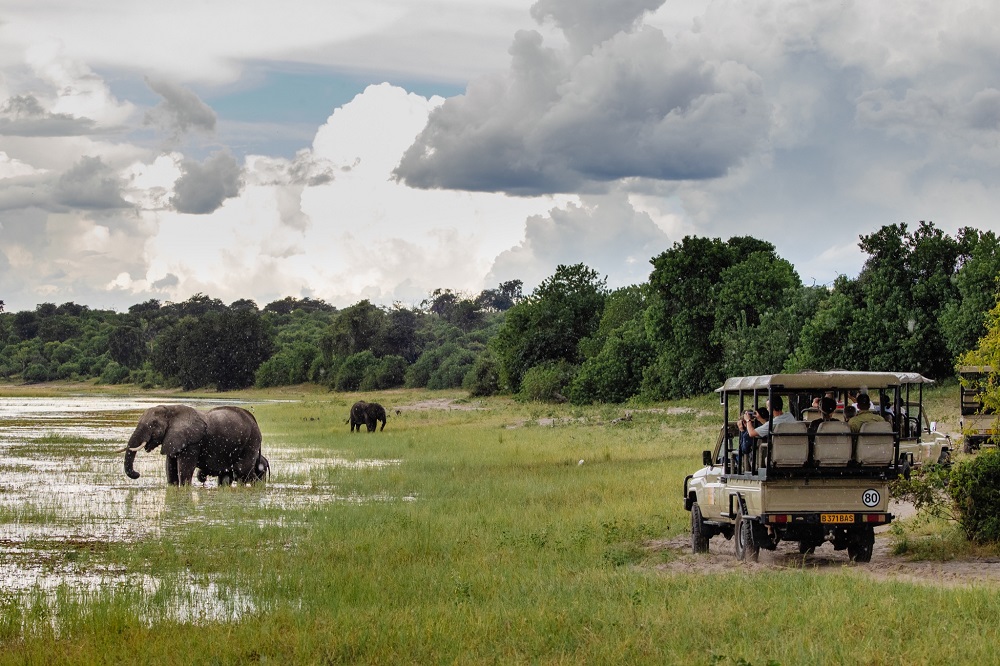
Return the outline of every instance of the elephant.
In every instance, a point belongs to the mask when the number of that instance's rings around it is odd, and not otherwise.
[[[358,401],[350,408],[350,415],[348,421],[351,427],[351,432],[360,432],[361,425],[367,424],[367,411],[368,403],[364,401]]]
[[[377,423],[382,422],[379,431],[383,431],[387,421],[386,410],[378,403],[368,403],[366,407],[366,424],[368,432],[375,432]]]
[[[368,403],[364,401],[358,401],[352,405],[348,421],[351,426],[351,432],[359,432],[362,425],[366,426],[368,432],[375,432],[377,423],[381,422],[381,426],[380,431],[384,429],[387,420],[387,416],[384,408],[379,403]]]
[[[126,447],[118,451],[125,452],[124,467],[126,475],[134,480],[141,475],[133,469],[134,460],[140,448],[150,452],[162,444],[161,453],[166,456],[167,483],[171,485],[189,485],[196,469],[201,482],[210,476],[218,477],[221,485],[229,485],[233,480],[248,483],[266,479],[269,473],[269,462],[261,453],[261,432],[254,416],[247,410],[233,406],[224,406],[201,412],[185,405],[160,405],[147,409],[140,419]]]

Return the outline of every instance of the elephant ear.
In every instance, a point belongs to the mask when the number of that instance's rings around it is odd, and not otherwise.
[[[201,414],[192,408],[184,406],[178,406],[171,415],[162,447],[162,454],[175,456],[192,444],[199,442],[207,434],[207,423]]]

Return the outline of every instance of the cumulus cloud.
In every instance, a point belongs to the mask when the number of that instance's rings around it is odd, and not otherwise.
[[[604,0],[538,0],[530,9],[531,16],[541,23],[550,19],[560,28],[571,45],[581,54],[589,53],[591,49],[620,32],[631,31],[646,13],[654,11],[664,4],[665,0],[617,0],[611,3]]]
[[[536,17],[551,17],[563,28],[571,45],[569,53],[545,47],[538,31],[518,31],[510,50],[512,58],[509,74],[478,79],[470,84],[465,95],[448,99],[433,115],[394,173],[413,187],[498,191],[522,194],[578,191],[625,178],[684,180],[720,177],[754,151],[769,132],[770,112],[758,74],[736,61],[705,59],[704,54],[672,45],[661,31],[645,25],[632,30],[643,14],[660,3],[631,0],[620,7],[591,1],[578,5],[560,0],[542,0],[532,8]]]
[[[160,104],[146,113],[145,120],[146,124],[155,126],[170,133],[176,138],[193,130],[211,132],[215,130],[217,119],[216,113],[193,92],[171,81],[147,77],[146,82],[151,89],[164,99]]]
[[[513,279],[521,279],[529,286],[536,285],[552,273],[559,264],[583,263],[609,277],[609,285],[614,287],[646,281],[651,268],[649,259],[669,247],[668,238],[653,221],[648,213],[636,210],[622,191],[610,194],[583,196],[580,205],[570,203],[566,207],[552,209],[548,214],[529,217],[526,223],[524,240],[518,245],[501,253],[496,259],[486,281],[490,285]]]
[[[181,164],[182,174],[174,185],[174,193],[169,202],[178,212],[201,215],[211,213],[220,207],[226,199],[238,196],[243,184],[242,178],[243,170],[235,158],[226,151],[219,151],[200,163],[194,160],[184,160]]]
[[[59,203],[70,207],[84,209],[106,209],[123,208],[129,205],[122,197],[123,183],[119,175],[98,157],[84,157],[80,162],[59,177],[55,184],[55,200]]]
[[[7,99],[0,107],[0,134],[11,136],[36,137],[73,136],[89,134],[95,132],[96,123],[88,118],[78,118],[66,113],[52,113],[45,110],[35,96],[29,94],[15,96]]]
[[[102,211],[126,208],[132,205],[121,196],[125,184],[120,174],[99,157],[84,157],[63,173],[55,173],[42,170],[33,171],[25,175],[16,175],[3,179],[3,187],[0,191],[0,212],[25,208],[37,208],[53,212],[67,212],[73,209],[87,211]]]

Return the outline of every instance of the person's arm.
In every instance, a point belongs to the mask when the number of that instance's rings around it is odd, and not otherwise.
[[[762,438],[767,436],[768,432],[767,424],[762,424],[761,428],[765,431],[760,435],[760,431],[754,427],[752,420],[747,422],[747,429],[751,436],[758,438]]]

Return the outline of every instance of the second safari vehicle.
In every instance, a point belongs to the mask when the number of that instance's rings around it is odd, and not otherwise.
[[[719,390],[724,421],[713,451],[703,451],[703,468],[684,479],[684,507],[691,512],[692,551],[708,552],[710,539],[718,534],[735,541],[735,553],[739,560],[756,560],[760,549],[774,550],[781,541],[797,542],[800,553],[807,553],[829,542],[836,551],[846,549],[853,562],[870,562],[875,542],[874,528],[894,520],[889,510],[889,482],[899,477],[910,457],[900,454],[900,439],[909,424],[902,388],[906,383],[900,373],[830,371],[729,378]],[[757,422],[765,436],[752,440],[751,450],[740,452],[740,432],[736,422],[746,411],[767,405],[782,408],[783,415],[775,422],[775,408],[770,409],[765,427]],[[859,407],[853,403],[862,393],[869,397],[871,414],[853,431],[846,418]],[[836,409],[824,417],[812,406],[823,399],[836,401]]]

